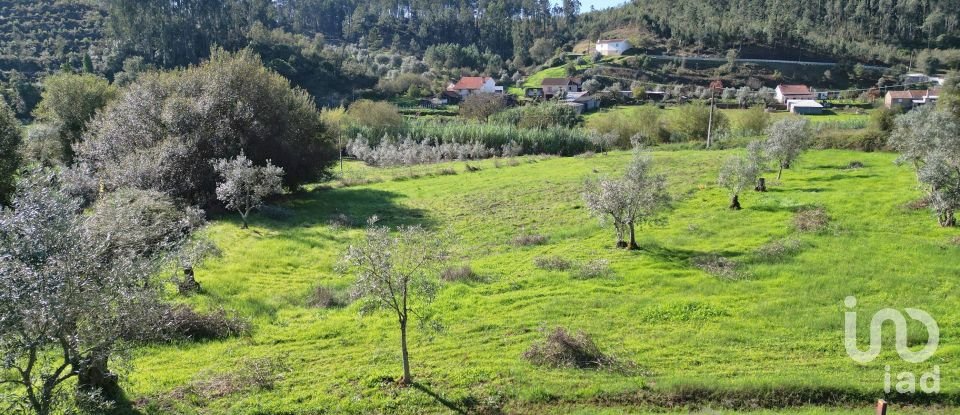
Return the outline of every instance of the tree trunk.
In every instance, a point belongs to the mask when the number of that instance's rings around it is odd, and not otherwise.
[[[117,375],[109,371],[108,366],[108,354],[98,350],[93,350],[90,356],[84,358],[82,362],[77,369],[77,386],[79,390],[89,392],[99,392],[103,398],[113,401],[120,396],[120,391]]]
[[[784,168],[783,164],[781,164],[778,173],[777,178],[778,182],[781,178],[782,174],[782,172]]]
[[[734,195],[733,197],[732,195],[731,202],[729,208],[733,210],[740,210],[741,206],[739,202],[738,195]]]
[[[765,182],[765,178],[760,177],[762,178],[758,178],[757,184],[755,188],[755,191],[760,192],[766,192],[767,190]]]
[[[402,384],[407,385],[412,384],[412,377],[410,373],[409,360],[407,341],[407,321],[405,317],[400,320],[401,332],[402,362],[403,368],[403,377],[401,381]]]
[[[635,250],[639,249],[639,247],[636,242],[635,235],[635,227],[633,222],[630,222],[629,225],[630,236],[630,240],[628,248],[630,250]]]

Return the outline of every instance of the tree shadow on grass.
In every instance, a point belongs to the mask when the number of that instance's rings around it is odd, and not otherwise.
[[[466,414],[468,413],[466,409],[457,405],[457,404],[451,401],[446,399],[435,392],[425,385],[418,382],[413,382],[412,387],[426,394],[447,408],[454,412],[458,414]]]
[[[647,242],[640,246],[639,252],[656,259],[660,262],[672,264],[680,268],[686,268],[690,267],[693,259],[710,255],[720,256],[729,258],[741,256],[743,252],[731,251],[712,251],[710,252],[666,247],[658,244]]]
[[[376,215],[379,219],[378,223],[384,226],[419,225],[429,228],[435,227],[436,222],[427,216],[426,211],[401,205],[396,200],[405,196],[394,192],[363,188],[318,188],[311,191],[301,192],[290,196],[281,206],[291,211],[289,217],[281,219],[267,218],[262,215],[257,215],[253,219],[255,225],[278,231],[332,224],[352,228],[365,227],[368,218]],[[234,218],[235,222],[239,223],[239,218]]]
[[[854,179],[864,179],[876,177],[878,176],[875,174],[832,174],[834,175],[819,177],[815,177],[806,179],[806,181],[811,182],[831,182],[843,180]]]

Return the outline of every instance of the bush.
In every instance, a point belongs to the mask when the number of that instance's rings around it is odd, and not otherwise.
[[[513,238],[512,244],[516,246],[527,246],[542,245],[547,243],[549,238],[545,235],[533,234],[521,234]]]
[[[102,196],[92,207],[91,212],[87,218],[87,225],[93,235],[100,240],[109,241],[107,248],[114,252],[119,250],[130,251],[146,256],[171,249],[204,223],[202,210],[190,208],[183,213],[168,195],[154,190],[121,189]]]
[[[605,355],[588,335],[581,331],[573,333],[562,327],[558,327],[550,332],[544,341],[533,344],[522,356],[535,365],[556,368],[596,369],[617,366],[617,361],[613,358]]]
[[[742,278],[737,269],[738,265],[735,261],[719,255],[704,255],[693,258],[692,262],[694,266],[711,275],[726,280],[738,280]]]
[[[185,386],[172,390],[169,395],[161,398],[177,401],[203,402],[224,397],[246,391],[272,390],[278,381],[283,379],[283,373],[291,371],[283,358],[265,357],[263,358],[244,358],[238,363],[230,366],[239,368],[233,371],[222,373],[203,372]]]
[[[468,282],[477,281],[479,278],[477,274],[473,271],[471,267],[467,265],[461,266],[449,267],[441,271],[441,280],[448,282]]]
[[[738,125],[741,134],[748,136],[755,136],[762,135],[770,123],[770,114],[766,112],[765,106],[761,105],[757,105],[744,112],[743,116],[740,119]]]
[[[609,266],[609,260],[603,259],[597,259],[578,264],[577,268],[573,273],[573,277],[579,279],[589,279],[607,277],[612,275],[612,271]]]
[[[547,102],[542,104],[528,105],[510,109],[503,111],[491,116],[491,122],[516,126],[522,128],[542,129],[552,127],[558,127],[573,128],[579,121],[580,117],[571,106],[553,102]]]
[[[662,111],[652,106],[642,106],[619,110],[611,111],[592,116],[586,123],[586,128],[594,130],[601,134],[614,134],[617,138],[616,146],[627,148],[632,144],[630,139],[637,138],[644,144],[651,145],[666,142],[670,139],[670,133],[665,127],[661,116]]]
[[[63,150],[65,151],[64,160],[69,162],[72,158],[73,152],[71,145],[79,141],[89,122],[97,111],[107,105],[117,95],[117,89],[109,83],[106,79],[90,74],[59,73],[48,77],[43,80],[42,100],[33,113],[39,121],[57,127]]]
[[[671,132],[676,134],[680,140],[692,141],[705,140],[707,136],[710,114],[710,107],[699,103],[692,103],[678,106],[671,114],[669,118],[669,127]],[[729,124],[727,117],[721,111],[715,111],[713,117],[713,123],[712,125],[714,137],[721,135],[723,132],[728,130]]]
[[[770,242],[758,248],[755,255],[762,261],[776,261],[795,254],[801,250],[802,246],[801,242],[796,239],[789,238]]]
[[[820,232],[827,228],[830,220],[825,208],[821,207],[802,209],[795,214],[793,222],[795,229],[799,232],[804,232],[813,233]]]
[[[350,105],[347,111],[348,120],[352,123],[370,128],[379,133],[378,135],[382,134],[391,129],[399,127],[403,124],[404,120],[396,106],[387,102],[366,100],[359,100]]]
[[[155,341],[185,341],[218,340],[246,334],[250,331],[250,325],[248,321],[237,316],[232,316],[222,309],[204,314],[199,313],[184,305],[178,305],[169,308],[163,312],[162,320],[165,324],[155,337],[147,339]]]
[[[571,268],[573,263],[559,256],[542,256],[534,258],[534,264],[537,268],[550,271],[565,271]]]
[[[257,165],[263,165],[268,160],[285,170],[284,185],[292,188],[318,179],[336,156],[336,149],[323,130],[318,111],[311,97],[304,91],[291,88],[289,81],[264,67],[258,56],[246,50],[232,54],[216,49],[208,62],[184,70],[143,75],[94,118],[78,150],[78,159],[89,166],[107,191],[127,187],[158,190],[190,204],[206,205],[215,202],[216,175],[210,160],[233,158],[243,152]]]
[[[349,303],[343,295],[331,288],[324,286],[318,286],[312,292],[308,300],[308,306],[316,308],[321,308],[325,309],[332,308],[338,308],[346,306]]]

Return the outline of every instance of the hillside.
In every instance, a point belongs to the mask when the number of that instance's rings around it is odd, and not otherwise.
[[[0,80],[5,80],[10,71],[15,70],[32,77],[40,73],[54,71],[66,64],[76,68],[81,67],[84,55],[89,53],[101,68],[104,58],[102,44],[105,16],[103,11],[87,2],[79,1],[35,0],[1,0],[0,5]]]
[[[809,152],[769,193],[743,195],[744,211],[726,210],[726,194],[715,186],[717,167],[726,152],[683,151],[653,153],[659,170],[667,174],[675,202],[664,223],[642,230],[639,251],[613,250],[613,232],[587,215],[579,192],[584,177],[618,171],[630,160],[627,152],[572,158],[521,158],[515,166],[502,160],[471,163],[479,171],[467,172],[460,163],[412,168],[374,169],[349,163],[350,180],[374,183],[348,187],[316,187],[281,204],[286,213],[255,217],[251,230],[242,230],[232,216],[215,222],[205,233],[224,251],[195,270],[205,292],[186,301],[202,310],[225,308],[253,320],[253,334],[239,339],[147,347],[134,352],[123,388],[141,413],[479,413],[631,413],[717,409],[768,409],[757,413],[862,414],[882,394],[884,364],[900,371],[915,367],[899,360],[891,349],[871,364],[859,365],[845,355],[843,341],[843,298],[855,294],[865,316],[882,307],[919,307],[936,316],[945,340],[960,328],[956,303],[956,229],[939,228],[926,210],[907,207],[919,197],[912,171],[893,165],[893,154],[828,151]],[[358,225],[373,214],[389,225],[420,223],[437,230],[450,229],[458,235],[455,264],[468,265],[479,276],[471,281],[446,283],[434,305],[444,329],[436,333],[414,328],[410,350],[416,387],[398,388],[391,382],[400,372],[397,323],[387,312],[360,313],[359,304],[323,309],[306,306],[315,287],[324,286],[345,294],[354,278],[334,272],[338,256],[363,234]],[[523,352],[557,325],[589,333],[602,350],[637,365],[629,372],[537,368],[522,358]],[[259,357],[285,361],[278,382],[262,389],[236,388],[215,382]],[[579,263],[601,259],[608,260],[612,275],[580,280],[574,272],[542,270],[534,266],[535,258],[557,256]],[[946,346],[921,367],[941,364],[942,393],[921,398],[954,405],[960,402],[956,368],[945,363],[957,358],[958,349]],[[794,226],[795,215],[814,206],[826,209],[830,223],[818,232],[798,232]],[[547,244],[515,248],[510,240],[523,233],[546,235]],[[721,255],[730,264],[705,270],[693,266]],[[898,409],[896,413],[931,413],[929,407]],[[887,395],[899,404],[914,397]],[[852,161],[862,162],[864,168],[846,169]],[[911,345],[924,340],[910,331]]]

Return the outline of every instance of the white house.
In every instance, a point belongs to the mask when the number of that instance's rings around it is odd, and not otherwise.
[[[455,84],[453,84],[448,87],[448,91],[455,91],[463,97],[476,93],[503,93],[503,86],[497,86],[493,78],[487,77],[463,77]]]
[[[541,87],[545,95],[549,97],[562,93],[579,92],[580,90],[580,84],[577,79],[569,78],[544,78],[541,84]]]
[[[604,56],[614,56],[622,54],[632,47],[626,39],[610,39],[604,40],[602,39],[597,41],[596,46],[596,52],[597,52]]]
[[[784,105],[790,100],[815,100],[816,96],[814,92],[810,90],[810,88],[805,85],[790,85],[782,84],[777,86],[775,92],[776,100]]]

